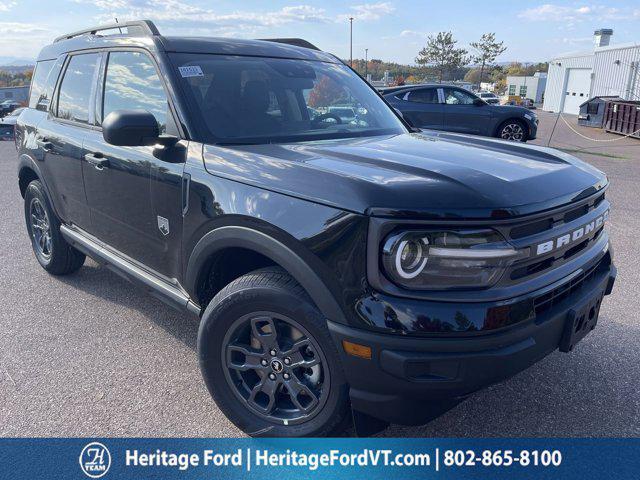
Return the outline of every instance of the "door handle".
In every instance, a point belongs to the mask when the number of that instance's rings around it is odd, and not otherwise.
[[[102,170],[109,167],[109,160],[103,157],[102,153],[88,153],[84,155],[84,159],[90,164],[94,166],[98,170]]]
[[[43,137],[44,138],[36,139],[36,144],[45,151],[51,151],[53,148],[53,143],[51,142],[47,139]]]

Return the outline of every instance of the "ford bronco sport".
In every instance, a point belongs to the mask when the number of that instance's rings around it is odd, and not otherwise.
[[[151,22],[141,21],[89,29],[60,37],[39,54],[28,106],[18,120],[19,180],[28,232],[37,261],[52,275],[70,274],[82,267],[86,254],[174,307],[200,317],[198,355],[205,383],[219,407],[237,426],[252,435],[291,436],[335,434],[353,424],[358,435],[371,433],[389,423],[421,425],[485,386],[505,379],[557,349],[567,352],[595,326],[603,297],[611,292],[616,272],[605,224],[610,206],[604,194],[608,184],[605,174],[563,152],[497,140],[412,130],[375,90],[338,59],[299,39],[249,40],[163,37]],[[353,110],[353,119],[335,114],[335,105]]]

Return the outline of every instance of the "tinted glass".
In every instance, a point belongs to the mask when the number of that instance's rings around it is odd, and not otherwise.
[[[95,71],[99,62],[99,58],[98,54],[83,54],[73,56],[69,62],[61,84],[58,100],[57,116],[64,119],[73,120],[78,122],[87,123],[89,119],[89,109],[91,94],[95,81]]]
[[[35,108],[44,92],[47,78],[56,60],[49,60],[37,62],[32,78],[29,102],[29,108]]]
[[[419,103],[427,103],[432,104],[439,103],[438,97],[436,89],[421,89],[419,90],[415,90],[410,92],[408,97],[409,101]]]
[[[153,114],[160,125],[161,131],[165,132],[168,107],[167,98],[161,81],[152,60],[145,54],[137,52],[111,52],[109,56],[105,81],[104,95],[103,118],[113,111],[125,109],[145,110]]]
[[[473,104],[476,97],[469,93],[462,90],[457,89],[445,88],[444,93],[445,103],[449,105],[469,105]]]
[[[404,133],[406,129],[393,112],[361,78],[344,65],[314,61],[251,57],[227,57],[216,55],[174,54],[174,61],[180,69],[177,73],[190,95],[192,104],[200,113],[202,125],[206,127],[206,141],[221,143],[260,143],[298,141]]]

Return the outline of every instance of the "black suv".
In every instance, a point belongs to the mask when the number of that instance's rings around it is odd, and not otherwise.
[[[601,301],[612,290],[615,274],[607,231],[603,227],[609,211],[606,175],[569,155],[549,149],[475,137],[420,134],[411,130],[375,90],[335,57],[295,38],[264,41],[162,37],[151,22],[142,21],[91,29],[64,36],[42,50],[34,75],[29,106],[18,119],[19,186],[24,199],[26,224],[37,260],[50,274],[63,275],[79,270],[87,255],[179,309],[201,317],[197,350],[206,386],[222,411],[239,427],[252,435],[289,436],[334,434],[354,423],[357,434],[369,434],[389,423],[423,424],[483,387],[513,375],[558,348],[567,351],[595,326]],[[352,109],[353,116],[336,115],[336,107]]]

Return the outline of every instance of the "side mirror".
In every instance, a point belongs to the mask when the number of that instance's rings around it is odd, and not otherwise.
[[[148,146],[160,143],[160,131],[158,123],[156,119],[150,112],[143,110],[117,110],[112,112],[103,120],[102,127],[103,139],[110,144],[120,146]]]
[[[486,104],[483,100],[479,98],[475,98],[473,104],[476,106],[484,106]]]

